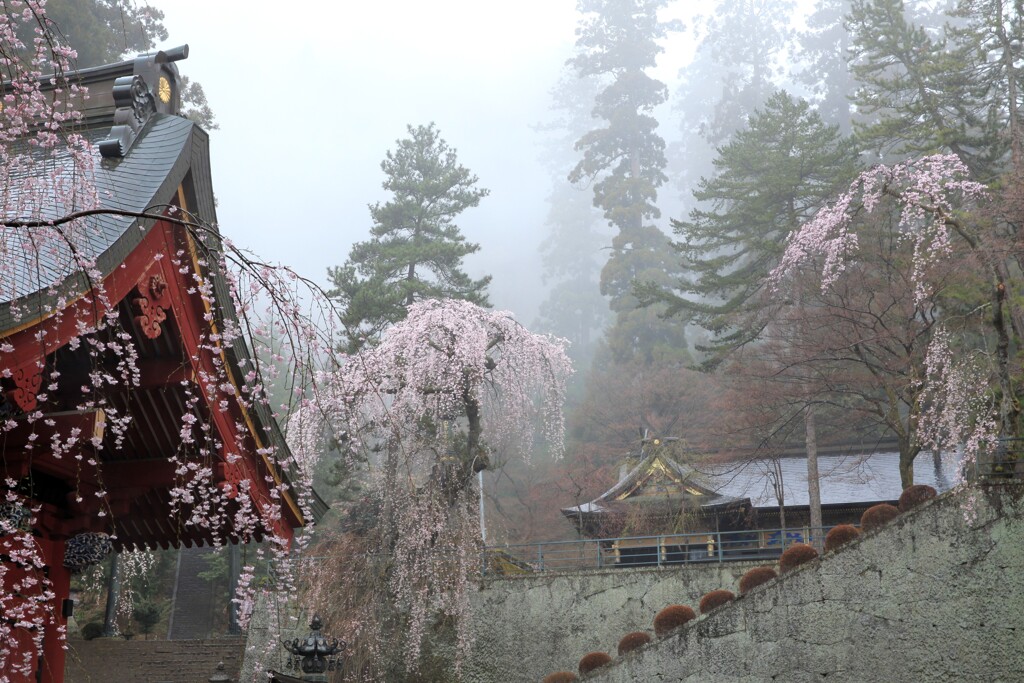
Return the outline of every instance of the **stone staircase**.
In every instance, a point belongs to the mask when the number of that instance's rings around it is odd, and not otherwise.
[[[240,637],[210,639],[212,640],[149,640],[97,639],[89,641],[69,638],[64,683],[206,683],[215,672],[218,662],[224,662],[226,674],[237,682],[244,649],[244,639]]]
[[[227,596],[215,593],[210,583],[199,576],[200,572],[206,571],[209,567],[207,559],[216,550],[212,547],[182,547],[179,551],[176,573],[175,586],[169,619],[168,640],[196,640],[210,637],[214,627],[215,614],[217,610],[227,610]]]

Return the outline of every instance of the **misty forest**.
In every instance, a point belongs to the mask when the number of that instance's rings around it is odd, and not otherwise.
[[[896,452],[901,486],[915,485],[915,461],[946,458],[956,478],[977,460],[1014,460],[1023,435],[1020,341],[1024,336],[1024,247],[1017,240],[1024,204],[1024,6],[1000,0],[713,0],[694,11],[685,0],[577,0],[575,43],[548,89],[548,114],[531,129],[546,173],[546,194],[521,199],[544,206],[544,219],[510,238],[531,241],[532,262],[489,271],[486,256],[494,240],[478,217],[494,194],[519,191],[514,177],[490,179],[473,166],[460,129],[412,119],[365,174],[381,180],[381,193],[367,198],[350,248],[328,226],[315,248],[336,263],[324,273],[277,265],[246,251],[244,226],[208,224],[179,207],[166,214],[207,250],[195,261],[227,285],[195,282],[209,316],[227,301],[242,322],[217,326],[197,346],[211,357],[209,386],[224,386],[223,349],[241,343],[254,351],[241,411],[273,415],[286,437],[297,507],[322,498],[329,511],[291,546],[313,563],[290,560],[277,514],[256,505],[239,512],[188,458],[210,458],[224,447],[188,410],[182,418],[174,508],[217,544],[253,540],[240,569],[218,554],[203,578],[236,589],[241,626],[275,586],[277,605],[316,604],[329,629],[348,641],[348,680],[434,680],[472,644],[474,624],[464,616],[483,547],[578,539],[561,509],[585,504],[611,488],[648,443],[666,444],[672,458],[700,472],[807,454],[811,528],[821,528],[817,451]],[[164,13],[150,6],[113,0],[52,0],[10,15],[0,28],[6,78],[109,64],[153,49],[167,39]],[[116,629],[163,628],[174,561],[169,554],[127,550],[72,581],[84,591],[77,619]],[[91,364],[119,370],[88,374],[96,397],[139,381],[130,342],[108,340],[110,321],[78,326]],[[37,192],[41,207],[59,191],[27,184],[5,203],[6,229],[55,228],[55,241],[74,243],[74,222],[26,221],[25,197]],[[211,135],[217,157],[217,93],[183,77],[182,113]],[[69,133],[81,119],[60,112],[42,148],[76,160],[89,146]],[[0,140],[6,165],[26,131],[11,122],[22,99],[6,96]],[[537,302],[507,313],[495,292],[538,290]],[[62,211],[102,192],[69,188],[64,178],[56,202]],[[686,63],[670,75],[659,61],[670,46],[686,46]],[[95,397],[108,414],[108,429],[130,431],[131,418]],[[16,650],[15,626],[6,625],[0,660]],[[6,501],[21,501],[27,485],[6,479]],[[271,511],[289,487],[279,481],[265,503]],[[109,594],[121,593],[119,612],[103,613]],[[25,118],[50,107],[26,97]],[[621,535],[652,533],[638,518]],[[758,472],[761,489],[772,492],[772,472]],[[0,273],[0,288],[26,276]],[[23,618],[42,625],[48,617],[41,610]]]

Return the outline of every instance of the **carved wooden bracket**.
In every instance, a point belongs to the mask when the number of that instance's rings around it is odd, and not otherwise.
[[[137,287],[140,295],[132,301],[139,314],[134,318],[147,338],[156,339],[162,332],[161,323],[167,319],[166,311],[170,306],[170,300],[167,283],[160,273],[143,275],[137,283]]]
[[[28,368],[21,368],[15,371],[13,379],[16,388],[7,392],[7,396],[24,412],[30,412],[38,406],[37,398],[42,382],[42,371],[33,364]]]

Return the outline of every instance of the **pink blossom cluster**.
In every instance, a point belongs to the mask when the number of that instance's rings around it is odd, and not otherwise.
[[[964,466],[970,467],[982,453],[993,453],[997,446],[998,426],[994,417],[996,404],[995,398],[988,389],[992,369],[988,366],[990,359],[986,354],[957,352],[953,338],[945,327],[939,326],[934,333],[925,358],[925,389],[923,400],[930,407],[922,414],[920,430],[924,444],[940,451],[953,451],[962,454]],[[962,476],[962,469],[958,469],[958,476]]]
[[[890,166],[878,165],[860,174],[846,191],[791,235],[779,263],[769,275],[769,283],[777,288],[784,279],[808,263],[818,262],[822,275],[822,292],[827,291],[850,264],[857,259],[858,243],[855,218],[859,212],[872,213],[886,196],[894,199],[900,207],[899,227],[902,237],[913,244],[913,278],[917,303],[921,303],[927,296],[925,278],[928,264],[951,255],[953,219],[963,206],[989,197],[986,188],[969,178],[969,170],[955,154],[929,156]]]

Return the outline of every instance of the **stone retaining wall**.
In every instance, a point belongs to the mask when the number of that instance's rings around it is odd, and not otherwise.
[[[832,681],[866,683],[1020,682],[1024,675],[1024,486],[1009,485],[975,488],[943,496],[899,518],[882,529],[762,587],[667,637],[624,657],[586,679],[589,683],[662,682],[740,683]],[[505,680],[538,681],[532,674]],[[614,655],[613,642],[605,646]]]
[[[735,587],[738,579],[754,563],[732,562],[645,569],[613,569],[575,573],[530,575],[488,580],[471,597],[475,642],[461,680],[467,683],[513,683],[517,681],[538,681],[546,674],[558,669],[575,669],[579,658],[590,650],[613,650],[620,637],[631,630],[650,629],[655,614],[665,606],[676,603],[687,604],[695,609],[702,595],[714,589]]]

